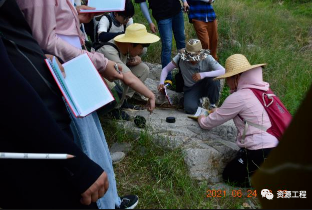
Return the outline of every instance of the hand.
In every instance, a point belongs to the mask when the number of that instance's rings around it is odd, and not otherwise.
[[[64,68],[57,58],[56,56],[55,58],[56,60],[60,69],[62,74],[64,78],[66,78],[66,74]],[[52,61],[54,56],[49,54],[45,54],[46,58],[50,59]]]
[[[187,13],[188,12],[190,7],[189,6],[186,0],[183,4],[184,12]]]
[[[164,90],[164,84],[160,84],[158,87],[158,91],[161,92]]]
[[[152,97],[148,99],[147,103],[146,107],[147,105],[147,109],[150,113],[151,115],[152,113],[155,108],[155,97],[154,93]]]
[[[82,197],[80,201],[83,205],[89,205],[92,203],[90,202],[95,202],[100,198],[104,196],[109,187],[109,183],[108,178],[106,172],[103,172],[99,178],[82,194],[81,195]]]
[[[215,112],[215,110],[216,112],[218,108],[214,108],[209,110],[209,114],[211,114]]]
[[[137,56],[133,57],[130,61],[127,62],[127,66],[135,66],[141,63],[142,62],[141,57]]]
[[[156,34],[157,30],[156,25],[155,27],[154,23],[150,23],[149,26],[150,24],[150,28],[153,33]]]
[[[208,117],[204,115],[200,115],[197,120],[198,122],[199,123],[201,119],[206,117]]]
[[[202,79],[201,78],[201,77],[199,73],[196,73],[192,75],[192,79],[196,82]]]
[[[113,82],[115,80],[120,79],[118,80],[123,80],[124,78],[122,73],[120,74],[117,72],[114,66],[115,64],[115,62],[108,60],[108,61],[105,71],[101,72],[101,75],[105,78],[111,82]],[[121,72],[122,70],[122,66],[118,64],[118,67]]]
[[[78,16],[80,23],[89,23],[93,18],[96,14],[97,13],[81,13],[80,10],[95,10],[95,8],[84,5],[80,5],[82,6],[77,6],[76,9],[78,13]]]

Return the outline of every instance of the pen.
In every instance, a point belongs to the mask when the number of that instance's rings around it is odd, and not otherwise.
[[[16,153],[0,152],[0,159],[68,159],[76,157],[74,155],[66,154],[52,154],[34,153]]]
[[[119,74],[121,74],[121,73],[118,67],[117,62],[116,64],[115,62],[114,67]]]

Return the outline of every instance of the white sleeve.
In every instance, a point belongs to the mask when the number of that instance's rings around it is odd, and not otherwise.
[[[103,16],[100,20],[99,22],[98,33],[99,34],[103,32],[107,32],[109,25],[109,21],[107,17],[105,16]]]

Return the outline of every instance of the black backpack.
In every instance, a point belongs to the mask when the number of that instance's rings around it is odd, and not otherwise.
[[[179,71],[178,72],[175,76],[176,88],[176,92],[183,92],[184,82],[184,81],[181,70],[180,69],[179,62],[180,64],[180,57],[177,64],[177,66]]]
[[[95,50],[96,51],[100,48],[105,45],[109,45],[114,47],[118,52],[119,53],[119,57],[120,57],[120,53],[118,48],[113,44],[109,42],[100,42],[99,37],[97,32],[98,30],[98,24],[99,26],[98,22],[95,27],[93,28],[95,28],[94,35],[94,40],[92,46]],[[97,18],[97,20],[99,20],[104,16],[106,16],[109,21],[109,26],[107,30],[108,33],[111,29],[112,25],[112,20],[109,14],[105,14],[107,15],[103,15]],[[125,24],[124,26],[123,24],[124,28],[124,32],[126,27]]]

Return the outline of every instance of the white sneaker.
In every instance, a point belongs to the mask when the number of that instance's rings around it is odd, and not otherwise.
[[[111,154],[112,163],[114,164],[118,163],[125,158],[125,153],[123,152],[115,152]]]

